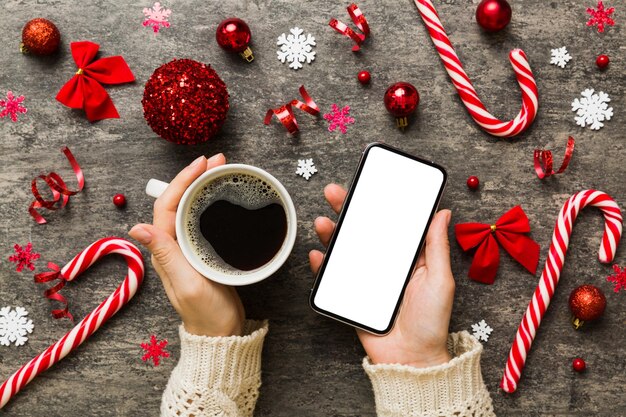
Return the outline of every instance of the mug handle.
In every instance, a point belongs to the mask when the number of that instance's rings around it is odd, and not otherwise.
[[[169,185],[168,183],[155,179],[150,179],[147,184],[145,190],[146,194],[154,198],[159,198],[163,193]]]

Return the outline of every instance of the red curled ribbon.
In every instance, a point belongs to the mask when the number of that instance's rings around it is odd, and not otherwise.
[[[514,207],[499,218],[495,224],[470,223],[456,224],[455,229],[456,239],[464,251],[477,247],[468,275],[473,280],[487,284],[493,284],[499,264],[499,243],[511,256],[531,273],[535,275],[538,264],[540,248],[539,244],[524,234],[530,232],[530,225],[527,216],[519,205]]]
[[[294,106],[299,109],[314,116],[318,115],[321,112],[319,108],[309,95],[303,84],[299,89],[300,93],[305,102],[296,99],[276,109],[269,109],[266,114],[264,121],[264,125],[269,125],[273,116],[275,115],[288,131],[291,134],[296,134],[299,130],[298,125],[292,107]]]
[[[54,210],[65,207],[69,201],[69,197],[74,195],[81,191],[84,187],[85,183],[84,175],[80,166],[71,152],[68,147],[63,147],[62,150],[69,162],[76,176],[78,183],[78,190],[73,191],[68,188],[62,178],[57,173],[53,172],[46,175],[41,174],[33,179],[31,183],[31,190],[35,199],[31,204],[29,208],[29,212],[36,222],[40,224],[48,223],[36,209],[43,208],[50,210]],[[43,180],[52,191],[53,197],[51,200],[45,200],[41,195],[38,189],[37,182],[38,179]]]
[[[360,50],[360,46],[370,33],[370,29],[367,20],[357,5],[353,3],[346,8],[353,22],[362,33],[362,34],[357,33],[352,29],[342,22],[334,18],[330,20],[329,25],[332,28],[336,31],[352,39],[355,43],[352,49],[353,53]]]
[[[87,41],[71,43],[71,52],[78,69],[75,75],[61,88],[56,97],[59,102],[71,108],[84,109],[89,122],[110,118],[119,118],[119,115],[109,95],[101,84],[119,84],[135,81],[134,76],[123,57],[119,56],[107,57],[93,61],[99,49],[99,44]]]
[[[553,168],[553,156],[551,151],[547,150],[540,150],[538,149],[534,151],[534,168],[539,178],[542,179],[549,177],[553,175],[563,173],[567,167],[572,157],[575,145],[575,141],[573,137],[569,136],[563,161],[560,168],[555,172]]]
[[[67,281],[66,278],[61,275],[59,266],[49,261],[48,265],[49,271],[36,274],[34,278],[35,283],[46,283],[59,279],[58,283],[44,291],[44,296],[49,299],[63,303],[65,307],[62,309],[54,309],[51,313],[55,319],[68,318],[72,321],[75,321],[71,313],[69,313],[68,302],[65,297],[57,293],[66,285]]]

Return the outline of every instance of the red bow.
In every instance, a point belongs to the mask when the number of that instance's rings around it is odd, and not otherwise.
[[[99,49],[99,45],[88,41],[71,43],[72,56],[78,68],[76,74],[61,88],[56,97],[59,102],[71,108],[84,109],[88,120],[92,122],[108,118],[119,118],[119,115],[110,97],[101,84],[119,84],[135,81],[134,76],[122,56],[107,57],[93,61]]]
[[[467,223],[455,225],[456,238],[464,251],[477,247],[471,267],[468,274],[471,279],[490,285],[494,282],[499,263],[499,250],[498,243],[518,262],[534,275],[538,266],[540,247],[534,240],[523,234],[531,232],[528,218],[520,206],[515,206],[499,218],[494,225],[475,223]]]

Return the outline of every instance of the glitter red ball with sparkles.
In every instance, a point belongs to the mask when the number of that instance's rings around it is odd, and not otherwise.
[[[205,142],[215,136],[222,126],[225,120],[229,109],[228,92],[225,84],[214,70],[209,65],[188,59],[176,59],[157,68],[146,84],[142,101],[144,112],[144,117],[151,128],[163,138],[173,143],[190,145]]]
[[[586,369],[586,365],[585,361],[581,358],[575,358],[572,363],[572,368],[577,372],[582,372]]]
[[[479,178],[476,176],[469,176],[466,183],[468,188],[472,190],[477,190],[479,187],[480,181],[479,183]]]
[[[590,321],[595,320],[601,317],[606,307],[606,299],[604,294],[599,288],[592,285],[582,285],[572,291],[569,298],[569,306],[575,318],[581,321]]]
[[[387,110],[395,117],[405,117],[414,112],[419,104],[419,94],[416,88],[411,84],[404,82],[398,82],[389,87],[385,93],[384,98],[384,103]]]
[[[512,15],[512,10],[510,4],[505,0],[482,0],[478,6],[476,12],[476,20],[481,27],[487,31],[494,32],[502,30],[510,23]]]
[[[249,26],[242,20],[238,18],[230,18],[221,22],[218,26],[216,33],[216,39],[218,44],[227,51],[240,53],[247,49],[251,40],[251,32]]]
[[[600,55],[599,55],[596,60],[596,64],[599,69],[606,69],[608,66],[610,62],[610,60],[608,56],[604,54]]]
[[[113,202],[116,207],[121,208],[125,207],[126,205],[126,198],[124,194],[116,194],[113,198]]]
[[[371,76],[369,72],[367,71],[362,71],[358,73],[358,81],[363,85],[369,84],[371,80]]]
[[[44,18],[35,18],[26,23],[22,31],[22,42],[19,49],[24,53],[31,53],[37,55],[49,55],[54,53],[58,50],[60,42],[60,32],[54,23]]]

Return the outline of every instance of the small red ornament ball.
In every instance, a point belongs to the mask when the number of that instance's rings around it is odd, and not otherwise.
[[[366,85],[370,83],[371,79],[371,76],[369,72],[367,71],[360,71],[358,74],[358,80],[362,85]]]
[[[144,117],[153,131],[163,138],[173,143],[190,145],[204,142],[209,140],[217,134],[226,119],[229,108],[229,96],[226,85],[210,65],[187,59],[176,59],[156,69],[146,84],[142,101],[144,112]]]
[[[411,84],[404,82],[398,82],[389,87],[386,91],[384,97],[384,103],[387,110],[395,117],[406,117],[415,111],[419,103],[419,94],[416,88]]]
[[[574,318],[573,322],[575,327],[578,328],[583,324],[582,322],[595,320],[601,317],[605,310],[606,306],[606,298],[602,291],[597,287],[587,284],[578,287],[571,292],[569,299],[569,306]]]
[[[478,189],[480,184],[479,179],[477,176],[469,176],[466,183],[468,188],[472,190],[476,190]]]
[[[610,62],[608,55],[602,54],[597,57],[596,62],[597,67],[602,70],[607,68]]]
[[[249,26],[242,20],[238,18],[228,18],[220,23],[216,31],[216,40],[220,47],[227,51],[239,53],[246,61],[251,62],[255,59],[249,45],[251,41],[251,32]]]
[[[511,21],[512,11],[511,7],[506,0],[482,0],[478,6],[476,12],[476,19],[479,25],[485,30],[491,32],[499,31],[505,28]]]
[[[44,18],[36,18],[27,22],[22,31],[22,42],[20,46],[21,53],[30,53],[36,55],[50,55],[58,51],[60,40],[60,32],[54,23]]]
[[[121,208],[125,207],[126,205],[126,198],[124,194],[116,194],[113,198],[113,202],[116,207]]]
[[[581,358],[575,358],[572,363],[573,370],[577,372],[582,372],[586,369],[586,365],[585,361]]]

